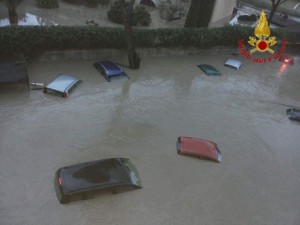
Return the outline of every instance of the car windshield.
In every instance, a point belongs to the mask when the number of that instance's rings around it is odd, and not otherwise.
[[[137,170],[133,164],[129,161],[126,161],[126,167],[129,171],[130,176],[132,183],[137,184],[135,185],[141,186],[141,181]]]

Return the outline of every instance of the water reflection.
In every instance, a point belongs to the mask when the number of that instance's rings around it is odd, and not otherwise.
[[[26,13],[25,16],[24,16],[18,20],[18,25],[21,26],[45,26],[58,25],[58,24],[52,21],[45,18],[43,18],[33,15],[29,13]],[[0,20],[0,27],[9,26],[10,26],[10,23],[8,18],[6,18]]]
[[[278,73],[277,74],[277,78],[281,78],[282,75],[286,70],[287,65],[286,64],[282,64],[280,68]]]

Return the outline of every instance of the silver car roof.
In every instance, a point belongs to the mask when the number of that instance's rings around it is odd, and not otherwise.
[[[51,82],[46,86],[46,88],[60,92],[64,93],[67,90],[79,81],[80,81],[80,79],[72,75],[66,75],[62,74],[57,77]]]
[[[225,66],[229,66],[235,68],[235,69],[239,69],[242,64],[243,63],[238,60],[234,59],[227,59],[224,64]]]

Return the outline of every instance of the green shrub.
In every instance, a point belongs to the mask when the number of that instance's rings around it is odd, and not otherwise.
[[[149,26],[151,22],[151,18],[150,14],[146,11],[144,7],[140,6],[136,6],[134,10],[133,20],[136,21],[133,23],[138,24],[142,26]]]
[[[123,28],[102,27],[90,26],[75,27],[55,26],[46,27],[34,26],[28,26],[24,27],[20,26],[16,28],[12,27],[0,27],[0,56],[4,57],[18,54],[22,54],[27,58],[35,57],[45,51],[76,49],[99,49],[103,48],[126,49],[124,30]],[[234,26],[228,26],[224,27],[208,29],[203,28],[199,29],[180,28],[174,29],[133,29],[134,43],[136,47],[189,47],[208,48],[214,46],[233,46],[237,47],[238,40],[243,39],[247,42],[249,36],[253,36],[254,29],[250,27]],[[296,33],[292,33],[282,29],[274,29],[271,35],[276,36],[278,40],[286,38],[290,45],[295,44],[299,38]]]
[[[133,12],[131,23],[131,25],[136,26],[136,25],[149,26],[151,22],[151,18],[150,14],[146,11],[144,7],[140,6],[136,6]],[[123,24],[123,20],[124,14],[123,9],[119,1],[118,1],[114,3],[108,11],[107,13],[108,17],[112,22],[120,24]],[[130,5],[128,4],[130,3],[126,2],[126,6]]]
[[[81,0],[62,0],[65,2],[72,4],[81,4]]]
[[[58,0],[35,0],[36,4],[38,8],[57,8],[59,7],[59,3]]]
[[[110,20],[115,23],[122,24],[123,24],[123,19],[124,15],[123,10],[119,1],[116,1],[107,12],[107,15],[109,19]]]
[[[106,5],[109,3],[109,0],[62,0],[64,1],[71,4],[85,5],[89,7],[96,7],[99,5],[97,4]]]
[[[97,7],[99,3],[99,0],[86,0],[85,2],[87,6],[92,7]]]
[[[105,5],[109,4],[110,1],[108,0],[98,0],[101,5]]]

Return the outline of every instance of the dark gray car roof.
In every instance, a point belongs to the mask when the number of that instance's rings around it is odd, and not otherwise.
[[[217,69],[210,65],[206,64],[200,64],[202,65],[197,65],[206,75],[211,76],[221,76],[221,74]]]
[[[130,177],[129,172],[125,166],[120,158],[114,158],[108,159],[84,163],[62,168],[60,170],[60,175],[63,181],[63,185],[62,186],[64,193],[78,192],[82,190],[93,189],[99,189],[109,187],[120,184],[128,183],[132,183]]]

